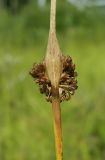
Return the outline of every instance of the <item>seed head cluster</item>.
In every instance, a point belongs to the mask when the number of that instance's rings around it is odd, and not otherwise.
[[[75,64],[73,64],[72,58],[69,56],[63,56],[62,54],[61,58],[62,64],[62,72],[61,77],[59,83],[59,94],[60,102],[67,100],[69,100],[71,97],[71,95],[74,95],[76,89],[78,88],[77,83],[76,76],[77,78],[77,72],[75,72]],[[30,72],[29,72],[32,77],[33,77],[35,82],[39,84],[39,88],[41,93],[46,95],[46,99],[48,102],[52,102],[52,86],[50,81],[46,72],[46,69],[45,62],[37,64],[35,63],[33,66]]]

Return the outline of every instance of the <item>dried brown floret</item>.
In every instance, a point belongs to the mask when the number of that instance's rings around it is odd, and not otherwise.
[[[77,72],[75,72],[75,64],[73,64],[72,59],[70,56],[63,56],[63,54],[61,58],[63,67],[61,77],[59,83],[59,94],[60,102],[67,100],[69,100],[73,94],[74,94],[76,89],[78,88],[77,83],[76,76],[77,78]],[[29,72],[32,77],[33,77],[36,82],[37,83],[39,84],[40,92],[41,93],[46,95],[46,99],[48,102],[52,102],[52,91],[51,87],[52,88],[50,80],[48,78],[46,71],[45,63],[44,62],[39,64],[34,64],[33,67],[30,72]]]

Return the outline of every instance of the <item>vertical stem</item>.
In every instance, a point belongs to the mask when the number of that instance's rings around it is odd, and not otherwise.
[[[54,128],[55,136],[56,150],[56,156],[57,160],[61,160],[63,159],[63,155],[62,142],[62,135],[61,120],[61,112],[60,105],[59,94],[59,90],[54,88],[52,88],[52,93],[53,97],[52,104],[53,115],[54,121]]]
[[[50,30],[51,32],[55,32],[56,28],[56,0],[51,0],[51,6],[50,19]]]

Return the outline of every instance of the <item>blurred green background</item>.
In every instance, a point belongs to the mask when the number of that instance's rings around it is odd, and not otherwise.
[[[0,160],[55,160],[55,149],[53,127],[52,110],[50,104],[46,102],[45,97],[40,94],[38,88],[34,83],[28,73],[33,63],[42,61],[45,56],[48,36],[49,26],[50,0],[0,0]],[[78,85],[79,87],[75,94],[72,98],[71,101],[62,103],[62,116],[63,136],[64,160],[105,160],[105,1],[91,0],[82,0],[78,1],[74,0],[69,1],[65,0],[58,0],[57,5],[57,34],[62,52],[71,56],[75,62],[78,73]]]

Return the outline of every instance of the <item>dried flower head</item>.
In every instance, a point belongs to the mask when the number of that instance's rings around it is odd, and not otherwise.
[[[76,90],[78,86],[77,87],[77,82],[76,78],[77,76],[77,72],[75,72],[75,64],[73,64],[72,58],[69,56],[63,56],[62,54],[61,59],[61,60],[63,68],[62,67],[62,72],[59,83],[59,92],[60,102],[67,100],[69,100],[71,97],[71,95],[74,95],[75,91]],[[30,72],[29,72],[32,77],[34,78],[35,82],[39,84],[40,91],[41,93],[46,95],[46,100],[50,102],[52,102],[52,87],[51,82],[48,77],[46,70],[46,67],[44,61],[43,63],[35,64],[33,66]]]

